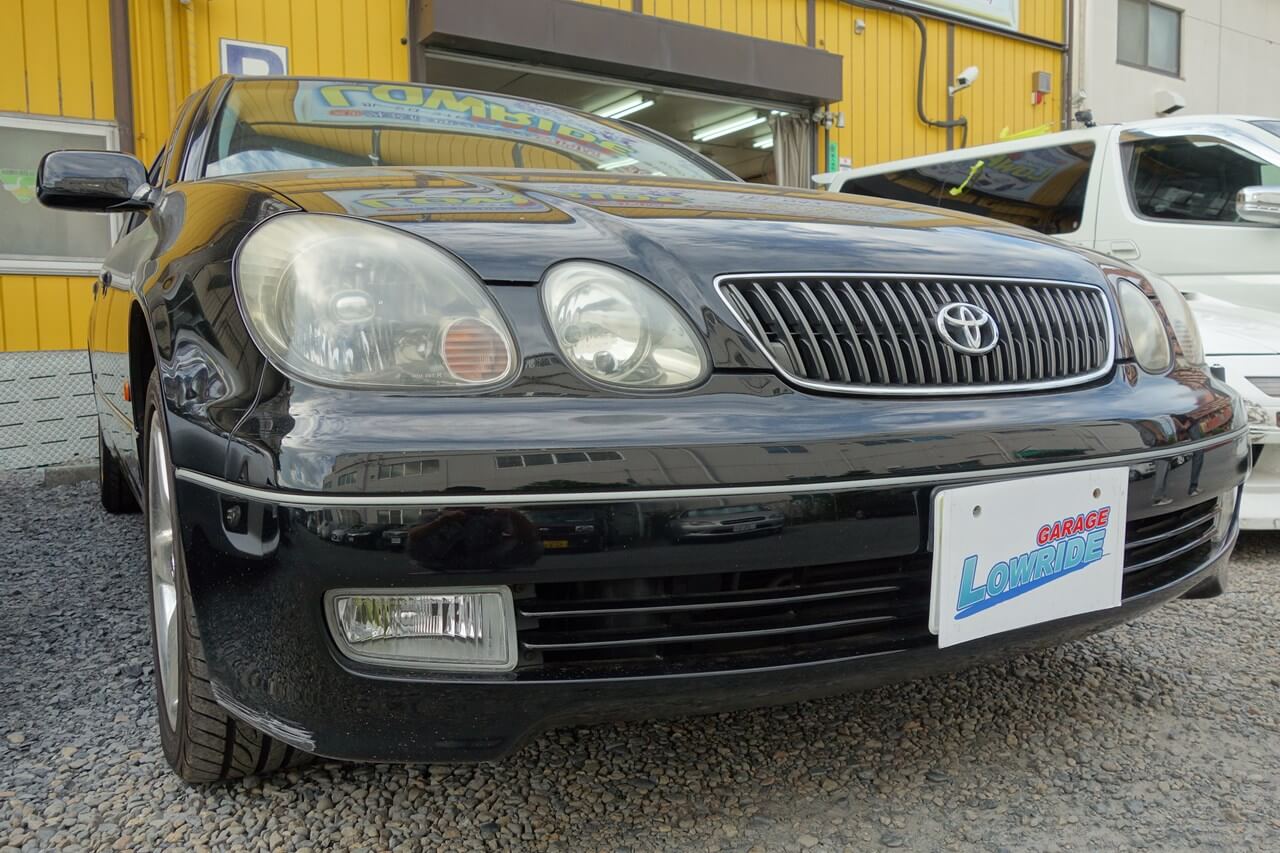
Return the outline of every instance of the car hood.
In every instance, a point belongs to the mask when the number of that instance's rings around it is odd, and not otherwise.
[[[465,171],[370,167],[259,174],[241,178],[264,184],[306,210],[362,217],[410,231],[452,251],[490,282],[536,282],[553,262],[569,258],[593,258],[634,270],[662,285],[675,278],[705,282],[719,274],[734,272],[853,272],[1026,277],[1102,282],[1099,267],[1081,253],[1023,230],[984,219],[896,202],[807,190],[741,183],[530,170]]]
[[[1203,294],[1192,293],[1187,295],[1202,336],[1206,356],[1243,355],[1280,355],[1280,315],[1253,307],[1248,308]]]

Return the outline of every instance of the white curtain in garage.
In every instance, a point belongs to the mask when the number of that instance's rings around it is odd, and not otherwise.
[[[810,177],[814,172],[812,157],[812,126],[807,115],[792,115],[771,116],[770,123],[773,130],[775,167],[778,185],[808,188],[812,186]]]

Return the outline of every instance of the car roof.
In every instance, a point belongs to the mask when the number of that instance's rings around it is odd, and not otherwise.
[[[1097,142],[1107,139],[1117,132],[1159,130],[1162,135],[1199,131],[1215,125],[1240,129],[1240,125],[1260,121],[1276,121],[1280,119],[1261,116],[1211,114],[1147,119],[1130,122],[1108,124],[1006,140],[984,145],[935,153],[859,167],[843,169],[821,176],[819,183],[829,183],[836,187],[849,178],[880,174],[889,166],[897,170],[977,158],[1055,145],[1067,145],[1085,142]]]

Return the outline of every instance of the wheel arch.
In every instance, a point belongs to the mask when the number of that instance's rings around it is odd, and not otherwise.
[[[135,299],[131,304],[128,327],[130,401],[132,408],[135,438],[138,445],[139,459],[143,459],[144,421],[147,388],[151,374],[157,363],[154,338],[142,304]]]

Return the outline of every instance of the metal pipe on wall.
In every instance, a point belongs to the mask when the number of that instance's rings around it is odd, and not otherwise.
[[[916,91],[916,110],[919,120],[927,126],[944,129],[961,128],[961,141],[959,147],[964,148],[967,144],[969,122],[967,117],[962,116],[958,118],[945,120],[935,120],[928,117],[924,107],[924,85],[927,68],[928,37],[927,26],[921,16],[912,11],[870,0],[842,0],[851,5],[903,16],[913,21],[918,28],[921,40],[920,56],[918,69]]]
[[[167,83],[168,107],[169,122],[172,123],[176,117],[177,108],[176,71],[174,55],[174,41],[172,29],[173,24],[172,17],[171,0],[163,0],[163,19],[164,33],[165,67]]]
[[[188,95],[196,91],[198,87],[198,80],[196,60],[196,49],[194,0],[178,0],[184,6],[186,13],[186,40],[188,75]]]
[[[120,149],[131,153],[136,150],[134,123],[132,76],[132,61],[130,47],[129,12],[128,0],[110,0],[109,14],[113,94]]]

